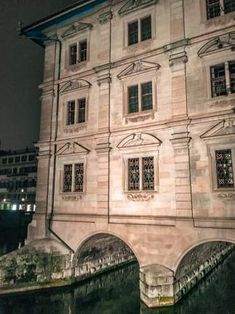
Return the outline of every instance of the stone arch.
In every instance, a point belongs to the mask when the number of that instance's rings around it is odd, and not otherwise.
[[[203,244],[211,242],[225,242],[230,243],[234,245],[235,245],[235,239],[226,238],[213,238],[211,239],[207,238],[209,239],[204,239],[200,241],[198,241],[194,243],[189,246],[184,250],[179,253],[179,255],[175,264],[174,271],[176,272],[181,262],[186,255],[191,251],[197,247]]]
[[[181,254],[181,258],[177,261],[177,265],[175,269],[174,280],[174,290],[175,298],[176,302],[182,298],[193,287],[203,278],[210,272],[221,262],[233,251],[235,247],[235,243],[227,240],[215,239],[207,239],[193,245]]]
[[[118,235],[105,231],[101,231],[99,232],[95,232],[86,237],[81,241],[79,246],[74,255],[73,260],[73,266],[75,270],[75,277],[83,276],[87,277],[95,273],[99,273],[128,263],[133,261],[137,261],[139,263],[136,255],[130,244],[125,240],[124,240]]]

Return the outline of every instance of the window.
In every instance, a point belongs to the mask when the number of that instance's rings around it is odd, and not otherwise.
[[[128,46],[135,44],[141,41],[144,41],[151,38],[152,36],[151,16],[148,16],[139,20],[134,21],[128,24]]]
[[[21,157],[21,161],[27,161],[27,157],[28,156],[24,155]]]
[[[152,157],[132,158],[128,159],[128,191],[150,190],[154,190],[154,157],[150,156]]]
[[[3,158],[2,160],[2,164],[6,164],[7,162],[7,158]]]
[[[217,188],[234,188],[234,176],[233,169],[232,154],[232,150],[230,149],[225,149],[221,150],[216,150],[215,153],[216,170],[217,184]]]
[[[208,0],[206,1],[207,7],[207,18],[210,19],[219,16],[235,11],[235,0]]]
[[[68,164],[64,165],[63,174],[63,192],[83,192],[84,188],[84,163],[78,163],[74,164]]]
[[[214,97],[226,95],[230,93],[235,93],[235,61],[231,61],[229,62],[223,63],[218,65],[212,66],[210,70],[211,74],[211,89],[212,97]]]
[[[67,112],[66,125],[72,125],[85,122],[86,118],[86,98],[81,98],[76,101],[74,100],[68,102],[67,105]]]
[[[141,111],[152,110],[153,105],[152,102],[152,82],[147,82],[139,85],[135,85],[128,87],[128,113],[132,113]]]
[[[77,43],[73,44],[69,47],[69,65],[74,65],[87,60],[87,40],[84,40]]]
[[[13,157],[9,157],[11,158],[8,158],[8,163],[13,163]]]
[[[16,164],[18,162],[20,162],[20,157],[18,155],[16,158],[15,156],[15,160]]]

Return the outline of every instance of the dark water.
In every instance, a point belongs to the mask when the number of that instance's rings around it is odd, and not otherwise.
[[[161,309],[147,309],[139,300],[138,265],[133,264],[126,267],[101,276],[77,286],[76,287],[31,294],[3,297],[0,298],[0,314],[235,314],[235,252],[233,252],[225,261],[198,286],[181,302],[173,307]]]

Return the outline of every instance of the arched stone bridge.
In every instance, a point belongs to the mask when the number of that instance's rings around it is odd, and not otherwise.
[[[63,239],[73,249],[73,266],[75,270],[75,276],[81,276],[88,275],[95,272],[136,258],[140,267],[140,282],[141,298],[144,303],[151,307],[170,305],[176,302],[215,266],[229,254],[234,247],[235,241],[235,230],[231,229],[209,228],[195,227],[192,220],[186,221],[179,221],[173,226],[142,225],[103,224],[102,228],[95,223],[91,224],[86,222],[68,225],[64,222],[54,222],[53,229],[58,235],[63,227],[67,231]]]

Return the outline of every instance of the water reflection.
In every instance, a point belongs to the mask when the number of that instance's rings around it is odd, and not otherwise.
[[[4,297],[0,297],[0,314],[222,314],[235,314],[235,275],[235,252],[233,252],[229,258],[225,261],[205,280],[197,287],[180,303],[173,307],[158,309],[149,309],[139,301],[139,285],[138,281],[139,269],[138,264],[133,264],[112,272],[108,273],[79,285],[73,287],[38,293]]]

